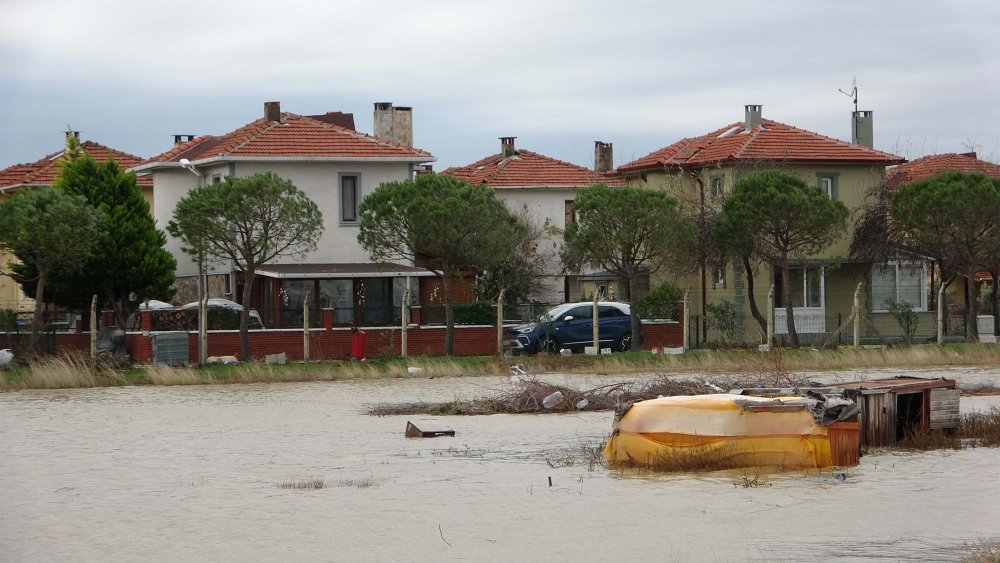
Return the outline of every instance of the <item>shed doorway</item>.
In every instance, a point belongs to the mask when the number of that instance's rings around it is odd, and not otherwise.
[[[897,441],[905,439],[923,430],[923,392],[916,392],[914,393],[901,393],[896,395],[896,411],[895,432]]]

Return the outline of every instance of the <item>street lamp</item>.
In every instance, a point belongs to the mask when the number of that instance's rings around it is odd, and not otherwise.
[[[199,366],[207,365],[207,282],[204,265],[204,251],[199,244],[197,292],[198,298],[198,328]],[[200,173],[188,159],[183,158],[178,161],[181,167],[188,170],[194,174],[199,178],[198,187],[203,187],[204,183],[204,175]]]

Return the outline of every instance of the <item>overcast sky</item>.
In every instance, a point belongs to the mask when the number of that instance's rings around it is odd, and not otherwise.
[[[982,158],[1000,162],[1000,1],[961,2],[861,1],[816,2],[784,1],[725,2],[603,1],[284,1],[280,2],[0,0],[0,167],[36,160],[61,148],[67,124],[83,132],[81,137],[145,157],[169,149],[173,134],[223,134],[262,116],[264,100],[280,100],[283,110],[306,115],[336,110],[354,113],[358,130],[371,133],[373,101],[414,107],[414,143],[439,158],[434,169],[467,164],[499,151],[499,136],[516,136],[518,147],[592,167],[593,140],[613,141],[616,167],[684,137],[702,134],[742,119],[744,104],[762,104],[764,117],[849,141],[852,99],[842,94],[857,76],[861,109],[874,110],[876,147],[912,159],[926,154],[977,150]]]

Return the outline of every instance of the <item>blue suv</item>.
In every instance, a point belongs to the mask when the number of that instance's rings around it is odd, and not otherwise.
[[[591,346],[593,339],[592,327],[593,313],[593,302],[581,302],[558,305],[529,323],[518,325],[507,329],[507,345],[515,353],[533,354],[542,351],[553,353],[565,348],[581,352],[585,346]],[[598,316],[599,338],[601,348],[610,348],[615,351],[626,351],[631,349],[631,322],[629,305],[615,302],[598,302]]]

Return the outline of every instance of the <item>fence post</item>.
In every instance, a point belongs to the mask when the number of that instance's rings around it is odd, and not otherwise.
[[[408,286],[403,291],[401,306],[401,346],[400,353],[401,357],[407,357],[407,333],[409,321],[409,307],[410,291]]]
[[[772,283],[769,290],[767,302],[768,304],[767,327],[767,344],[769,347],[772,343],[774,338],[774,296],[775,288],[773,283]]]
[[[682,314],[683,324],[683,339],[682,346],[684,352],[688,351],[690,345],[689,340],[689,326],[690,322],[689,307],[689,290],[684,292],[683,305],[683,310]]]
[[[593,300],[592,321],[592,344],[596,351],[597,356],[601,354],[599,338],[599,328],[598,308],[599,292],[595,291]]]
[[[310,325],[309,302],[309,293],[307,292],[304,297],[303,306],[303,362],[308,362],[310,359]]]
[[[945,284],[941,283],[938,293],[937,314],[937,343],[941,346],[944,342],[944,310],[945,312],[944,296]]]
[[[503,356],[504,351],[503,346],[503,321],[504,315],[503,304],[505,293],[505,289],[501,289],[498,296],[496,317],[497,331],[497,356]]]
[[[95,294],[92,298],[90,313],[90,355],[92,359],[96,360],[97,356],[97,295]]]
[[[859,347],[860,341],[860,317],[861,313],[860,306],[860,293],[862,284],[860,281],[854,294],[852,313],[854,317],[853,322],[853,345],[855,348]]]

